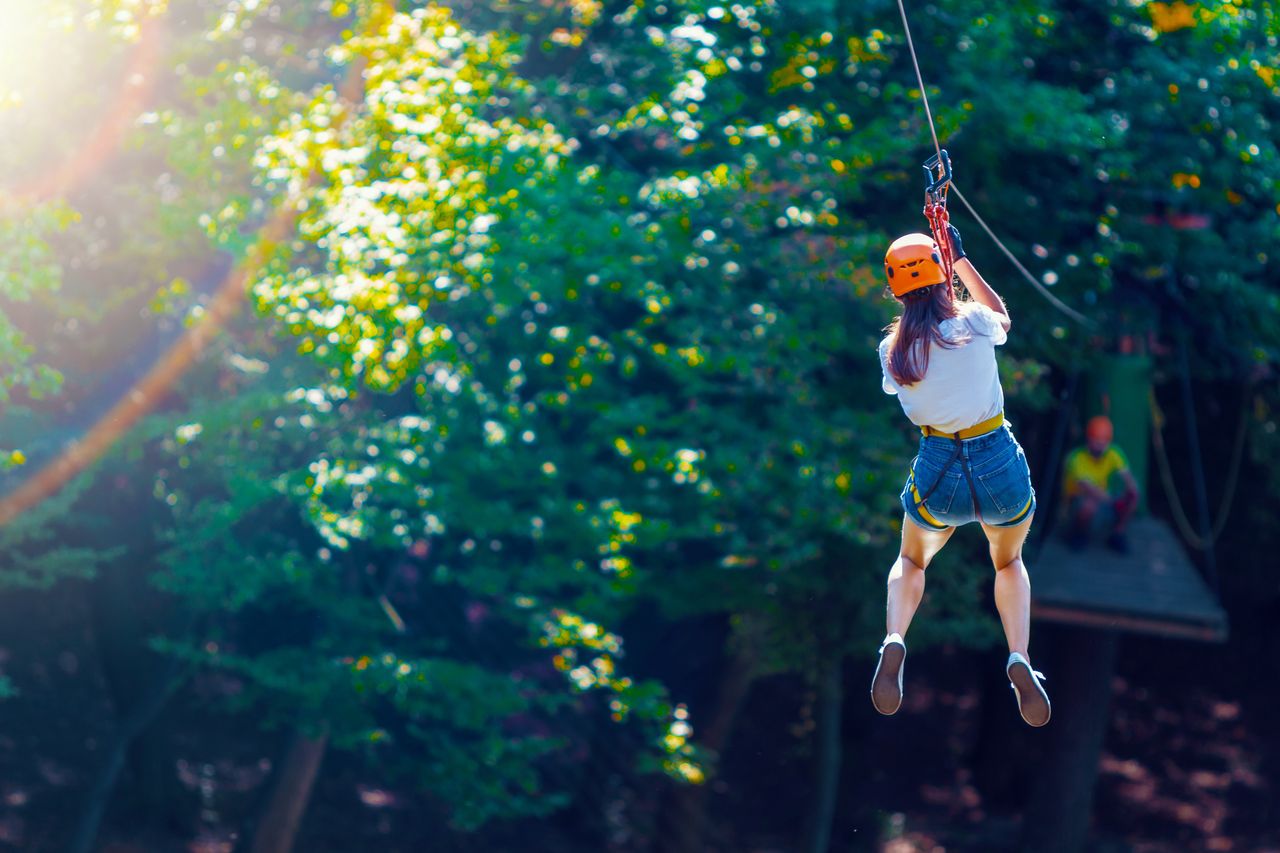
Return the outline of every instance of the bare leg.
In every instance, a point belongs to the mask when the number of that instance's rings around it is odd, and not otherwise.
[[[996,572],[994,592],[996,603],[1010,652],[1017,652],[1026,657],[1028,653],[1031,593],[1029,578],[1022,559],[1022,548],[1031,525],[1034,514],[1017,527],[1005,528],[982,525],[989,542],[990,555]]]
[[[1029,516],[1023,523],[1012,528],[982,526],[989,540],[991,558],[996,571],[995,599],[1010,651],[1006,672],[1014,689],[1020,714],[1030,726],[1039,727],[1048,723],[1051,715],[1051,702],[1041,683],[1042,676],[1031,667],[1028,652],[1030,625],[1030,583],[1022,558],[1022,548],[1032,520]]]
[[[900,552],[889,573],[887,583],[886,634],[898,634],[904,636],[922,599],[925,585],[925,570],[933,558],[947,542],[954,532],[954,527],[943,531],[926,530],[904,514]]]
[[[871,688],[872,703],[879,712],[887,715],[896,713],[901,704],[903,692],[903,667],[906,649],[903,638],[922,599],[925,581],[925,568],[954,532],[954,528],[938,531],[927,530],[904,515],[900,553],[889,572],[887,586],[886,623],[887,633],[885,642],[882,646]]]

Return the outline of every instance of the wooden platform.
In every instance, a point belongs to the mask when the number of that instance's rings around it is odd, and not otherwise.
[[[1156,518],[1136,518],[1129,527],[1130,554],[1122,555],[1098,545],[1079,551],[1070,550],[1059,538],[1053,536],[1027,564],[1032,584],[1032,617],[1039,620],[1121,630],[1131,632],[1219,642],[1227,638],[1227,616],[1191,561],[1173,531]]]

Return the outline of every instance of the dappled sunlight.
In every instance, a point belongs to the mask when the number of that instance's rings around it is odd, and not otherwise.
[[[1152,827],[1164,826],[1191,847],[1209,850],[1243,850],[1239,839],[1251,835],[1252,810],[1271,799],[1273,784],[1261,775],[1262,754],[1257,736],[1242,725],[1240,704],[1195,690],[1173,705],[1152,707],[1142,690],[1117,679],[1116,708],[1109,750],[1102,756],[1098,796],[1103,815],[1140,837]],[[1156,755],[1150,751],[1149,743],[1162,743],[1166,749]]]
[[[878,853],[945,853],[946,847],[930,836],[922,833],[912,832],[890,841],[886,842],[878,848]]]
[[[25,840],[25,821],[18,815],[1,815],[0,820],[0,841],[20,848]]]
[[[970,853],[1017,849],[1033,781],[1060,784],[1065,813],[1073,774],[1039,758],[1060,729],[1026,730],[1003,676],[985,542],[967,535],[932,567],[900,712],[884,718],[867,702],[865,665],[884,627],[884,576],[903,534],[899,491],[918,431],[881,392],[876,345],[894,311],[881,261],[893,231],[920,226],[920,162],[936,130],[1001,240],[968,229],[969,247],[1017,320],[1002,363],[1003,400],[1037,468],[1071,435],[1073,396],[1103,356],[1145,339],[1158,394],[1182,378],[1212,431],[1238,395],[1254,491],[1221,526],[1219,581],[1237,647],[1274,658],[1274,581],[1253,559],[1277,543],[1264,509],[1279,487],[1274,259],[1276,3],[955,3],[916,18],[926,80],[910,78],[906,34],[878,4],[560,0],[441,5],[386,0],[0,0],[0,214],[0,717],[0,848],[213,852],[247,849],[605,851]],[[1225,668],[1178,669],[1168,681],[1118,681],[1092,821],[1099,847],[1247,852],[1278,838],[1270,682],[1233,693]],[[1071,324],[1011,273],[1011,256],[1038,290],[1087,308],[1094,326]],[[1153,205],[1196,231],[1153,228]],[[1211,472],[1226,455],[1216,441],[1202,448]],[[1166,352],[1186,338],[1180,378]]]
[[[358,795],[361,803],[370,808],[379,809],[394,807],[403,805],[401,799],[393,792],[376,787],[367,786],[362,784],[357,787]]]

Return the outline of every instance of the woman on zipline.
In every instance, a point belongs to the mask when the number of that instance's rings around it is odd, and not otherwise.
[[[1037,728],[1049,722],[1050,701],[1029,661],[1030,585],[1021,552],[1037,505],[1025,455],[1003,419],[1003,393],[997,371],[995,347],[1005,343],[1011,322],[1005,305],[964,254],[958,230],[948,225],[955,271],[972,299],[960,302],[945,269],[937,242],[925,234],[909,234],[891,243],[885,261],[891,291],[903,307],[902,315],[891,323],[879,347],[884,392],[897,395],[907,417],[923,431],[918,451],[900,498],[905,512],[900,553],[888,575],[886,633],[871,688],[872,703],[881,714],[895,714],[902,700],[906,632],[924,594],[926,568],[959,526],[977,520],[986,535],[995,572],[995,600],[1010,652],[1006,667],[1024,721]]]

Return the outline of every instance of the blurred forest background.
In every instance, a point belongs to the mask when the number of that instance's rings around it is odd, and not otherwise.
[[[1232,625],[1226,644],[1134,635],[1119,644],[1113,677],[1081,697],[1107,714],[1098,760],[1071,777],[1047,756],[1068,715],[1035,732],[1021,724],[1005,678],[984,542],[967,529],[932,567],[925,605],[913,628],[905,710],[881,719],[865,697],[883,630],[883,584],[903,524],[897,496],[917,438],[880,382],[874,347],[895,306],[884,296],[881,257],[892,236],[924,228],[920,163],[934,152],[896,3],[886,0],[465,0],[441,5],[383,0],[4,0],[0,5],[0,443],[7,466],[0,478],[0,849],[31,851],[552,851],[1280,850],[1279,526],[1280,290],[1280,3],[1035,0],[907,2],[923,77],[957,185],[1035,278],[1093,324],[1081,325],[1033,290],[961,208],[951,205],[969,255],[1009,303],[1015,326],[1000,362],[1009,408],[1042,495],[1034,539],[1051,527],[1057,449],[1089,416],[1073,386],[1118,351],[1149,354],[1174,492],[1189,509],[1199,468],[1210,510],[1226,507],[1215,544],[1183,542],[1214,585]],[[1037,623],[1031,649],[1056,701],[1054,666],[1091,649],[1066,628]],[[1153,517],[1176,512],[1154,474],[1142,484]]]

